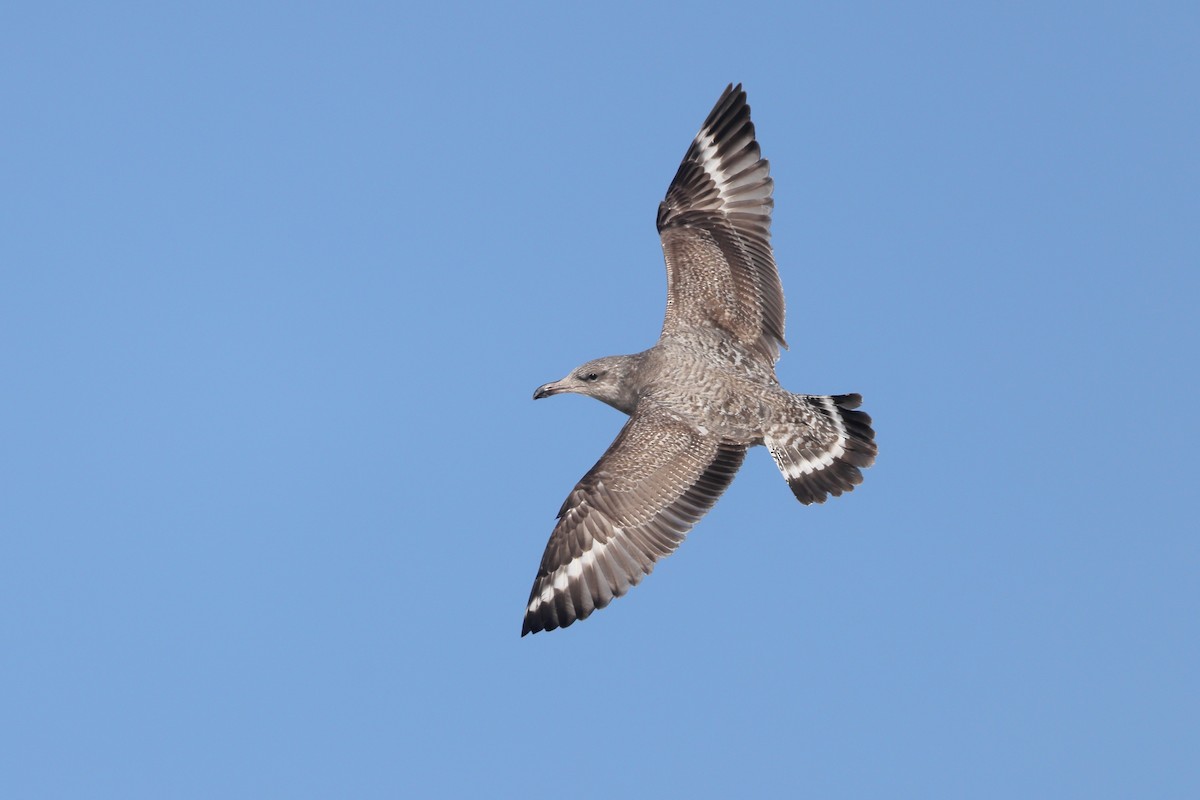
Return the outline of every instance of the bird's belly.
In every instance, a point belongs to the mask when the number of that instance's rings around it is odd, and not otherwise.
[[[774,417],[782,391],[772,378],[769,382],[739,369],[702,362],[683,363],[677,362],[649,387],[648,397],[673,416],[688,423],[705,434],[712,434],[728,440],[750,445],[761,443],[764,429]]]

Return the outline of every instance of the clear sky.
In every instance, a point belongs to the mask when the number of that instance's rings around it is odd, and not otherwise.
[[[1200,549],[1195,522],[1200,189],[1200,14],[1193,3],[692,4],[686,11],[649,3],[314,3],[80,4],[7,3],[0,18],[0,795],[9,798],[597,797],[1200,797]],[[880,458],[856,492],[819,507],[800,507],[761,447],[680,550],[626,597],[569,630],[519,638],[523,607],[558,505],[623,424],[619,412],[578,396],[532,402],[531,391],[588,358],[643,349],[658,336],[665,294],[654,212],[689,142],[725,84],[743,81],[776,183],[775,247],[789,306],[781,382],[797,393],[862,392],[878,433]]]

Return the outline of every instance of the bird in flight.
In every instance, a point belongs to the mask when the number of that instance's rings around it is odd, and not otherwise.
[[[744,90],[731,85],[724,90],[684,157],[656,217],[668,274],[666,314],[658,343],[644,352],[589,360],[560,380],[538,387],[534,400],[568,392],[591,396],[629,415],[629,420],[595,466],[579,481],[560,508],[525,609],[522,635],[566,627],[626,593],[676,548],[732,481],[750,446],[765,444],[797,499],[806,506],[852,490],[877,453],[870,416],[859,410],[861,395],[800,395],[782,389],[774,372],[784,338],[784,297],[769,240],[773,183],[757,142]]]

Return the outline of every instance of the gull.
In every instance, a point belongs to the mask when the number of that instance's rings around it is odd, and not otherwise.
[[[757,141],[741,84],[725,89],[690,146],[658,210],[657,220],[667,271],[667,306],[661,334],[655,346],[639,353],[605,357],[585,362],[561,379],[538,387],[534,400],[568,392],[590,396],[628,415],[629,420],[595,466],[577,483],[559,510],[525,609],[522,635],[566,627],[623,595],[652,571],[657,561],[671,554],[730,484],[750,447],[765,444],[796,498],[806,506],[852,490],[877,454],[870,416],[859,410],[860,394],[808,395],[790,393],[779,385],[774,368],[784,341],[784,296],[769,240],[773,182]]]

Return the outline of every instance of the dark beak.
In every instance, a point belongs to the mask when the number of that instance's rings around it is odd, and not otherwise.
[[[555,381],[541,386],[534,392],[533,397],[534,400],[545,398],[561,392],[561,389]]]

